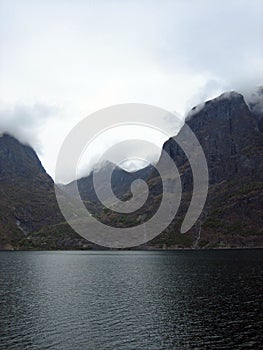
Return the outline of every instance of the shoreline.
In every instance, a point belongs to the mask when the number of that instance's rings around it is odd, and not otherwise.
[[[188,251],[220,251],[224,250],[228,251],[235,250],[258,250],[263,249],[263,245],[262,247],[226,247],[204,248],[168,248],[164,249],[158,248],[146,248],[142,249],[138,248],[130,249],[103,249],[105,248],[97,249],[48,249],[50,250],[44,249],[30,249],[32,250],[26,249],[0,249],[0,252],[103,252],[158,252],[165,252]]]

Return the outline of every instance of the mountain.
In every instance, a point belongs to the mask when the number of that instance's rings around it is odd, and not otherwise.
[[[263,246],[263,135],[261,125],[262,116],[257,109],[256,115],[247,105],[242,95],[235,92],[225,93],[201,106],[191,109],[186,122],[195,134],[203,149],[207,160],[209,172],[209,191],[205,207],[201,216],[195,226],[187,234],[179,234],[180,225],[189,205],[193,183],[190,165],[183,151],[176,142],[176,137],[169,139],[162,148],[173,158],[179,169],[183,188],[183,197],[177,218],[163,234],[155,239],[151,244],[160,246],[164,244],[172,246],[203,247],[221,247]],[[153,176],[148,181],[150,187],[160,185],[160,178]]]
[[[29,146],[21,143],[13,137],[4,133],[0,138],[0,249],[24,248],[31,249],[37,248],[38,249],[64,249],[68,247],[75,248],[87,246],[87,242],[79,237],[64,221],[57,204],[54,189],[54,184],[52,178],[47,174],[34,150]]]
[[[46,172],[33,149],[26,145],[21,144],[18,140],[6,134],[0,137],[0,210],[1,214],[0,221],[0,248],[4,248],[12,245],[27,234],[44,226],[52,223],[58,220],[59,213],[54,209],[55,205],[54,188],[52,179]]]
[[[122,199],[124,195],[129,195],[130,190],[132,182],[137,179],[147,180],[150,175],[154,172],[154,167],[150,165],[144,168],[133,172],[129,172],[123,169],[108,161],[96,168],[88,176],[78,179],[77,183],[80,195],[83,201],[87,201],[92,202],[99,206],[100,202],[95,191],[93,183],[93,179],[94,173],[99,173],[100,183],[100,187],[103,191],[108,174],[112,172],[111,183],[111,187],[113,192],[117,198]],[[75,185],[75,181],[63,186],[63,190],[65,190],[68,194],[72,194],[72,189]],[[112,198],[106,198],[110,201]]]
[[[192,109],[185,122],[192,130],[201,144],[207,160],[209,172],[209,192],[203,212],[191,230],[185,234],[180,233],[180,228],[190,203],[192,194],[193,182],[191,166],[183,151],[176,142],[176,136],[166,141],[158,165],[162,164],[165,150],[176,164],[180,174],[183,190],[181,204],[175,219],[164,232],[147,244],[143,248],[203,248],[226,247],[263,247],[263,129],[262,124],[263,116],[260,99],[246,102],[243,96],[236,92],[229,92]],[[35,152],[32,148],[21,143],[11,136],[4,134],[0,139],[0,249],[84,249],[99,248],[77,235],[65,221],[58,207],[55,195],[53,181],[44,169]],[[154,215],[162,199],[162,181],[158,173],[152,166],[130,173],[110,163],[106,163],[103,167],[93,171],[90,175],[77,181],[81,196],[86,206],[98,219],[107,224],[119,227],[133,226]],[[123,199],[128,199],[130,195],[130,186],[134,179],[145,179],[149,187],[149,197],[141,209],[129,214],[119,214],[103,207],[99,202],[93,187],[93,176],[95,171],[99,172],[101,179],[101,189],[105,188],[103,178],[112,171],[112,189],[116,196]],[[58,189],[71,194],[74,182]],[[168,177],[172,170],[166,167],[165,171]],[[183,128],[178,135],[183,135]]]
[[[181,204],[175,219],[164,232],[144,246],[150,248],[203,248],[226,247],[263,247],[263,135],[261,126],[262,116],[259,108],[253,110],[245,101],[243,96],[237,92],[231,91],[192,109],[187,117],[186,122],[200,142],[206,157],[209,171],[209,190],[204,210],[193,228],[186,233],[180,233],[180,228],[190,203],[192,195],[193,183],[191,166],[183,151],[176,142],[177,137],[183,134],[185,126],[181,129],[178,135],[166,141],[158,165],[162,164],[165,150],[174,161],[179,171],[183,190]],[[132,214],[126,215],[121,214],[117,215],[113,212],[107,212],[102,219],[109,224],[114,221],[119,226],[132,226],[139,223],[142,216],[147,219],[153,216],[159,206],[162,199],[162,181],[158,173],[154,172],[147,178],[150,196],[143,208]],[[166,167],[165,172],[169,178],[172,170]]]

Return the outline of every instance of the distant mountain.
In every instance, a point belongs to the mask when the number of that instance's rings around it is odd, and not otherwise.
[[[51,177],[47,174],[34,150],[29,146],[23,144],[10,135],[5,134],[0,137],[0,249],[89,249],[95,245],[91,244],[74,232],[66,222],[58,207],[55,195],[54,187],[54,183]],[[103,177],[106,172],[113,170],[112,182],[113,190],[119,198],[128,193],[133,180],[137,178],[146,179],[153,171],[153,166],[131,173],[126,171],[107,161],[101,169],[96,169]],[[88,176],[77,181],[82,198],[89,211],[95,215],[101,213],[102,209],[93,187],[93,172]],[[62,190],[70,194],[73,183],[66,186],[62,186]]]
[[[150,175],[154,172],[154,167],[150,165],[144,168],[133,172],[129,172],[119,167],[112,163],[108,161],[98,166],[87,176],[79,179],[77,183],[80,195],[83,201],[87,201],[92,202],[96,204],[101,204],[94,189],[93,180],[94,173],[99,173],[100,179],[102,179],[100,186],[102,190],[105,185],[107,174],[112,173],[111,182],[111,187],[113,192],[117,198],[122,199],[124,195],[129,195],[130,190],[132,182],[137,179],[147,180]],[[75,180],[67,185],[63,186],[63,188],[67,193],[71,194],[73,186],[75,186]],[[111,202],[111,197],[107,199]]]

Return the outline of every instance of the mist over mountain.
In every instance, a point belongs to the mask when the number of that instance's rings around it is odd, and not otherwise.
[[[28,234],[41,228],[41,227],[55,223],[61,220],[61,215],[57,208],[54,192],[54,184],[52,179],[46,172],[33,149],[29,146],[23,144],[10,135],[4,134],[0,139],[0,210],[1,214],[0,225],[0,247],[11,246]]]
[[[64,222],[64,219],[59,209],[55,195],[53,179],[46,172],[41,163],[35,151],[29,146],[22,143],[12,136],[5,134],[0,137],[0,249],[7,249],[18,248],[21,241],[27,238],[27,244],[31,242],[27,248],[46,249],[68,249],[68,247],[77,249],[88,243],[80,237]],[[45,238],[44,232],[51,229],[53,233],[60,229],[60,225],[64,226],[62,238],[58,235]],[[29,239],[31,233],[36,232],[42,229],[41,235],[41,244],[35,243]],[[35,237],[36,241],[38,237],[36,233]]]
[[[176,142],[176,137],[166,141],[163,148],[175,162],[180,172],[183,191],[182,200],[177,217],[163,233],[147,244],[148,247],[162,248],[166,247],[170,248],[235,247],[253,247],[263,246],[263,218],[262,211],[263,187],[263,144],[261,100],[255,99],[249,103],[238,92],[228,92],[191,110],[186,122],[195,134],[203,148],[208,163],[209,175],[209,193],[203,213],[194,227],[187,234],[180,234],[180,226],[189,205],[191,198],[193,183],[191,168],[183,151]],[[73,232],[60,213],[55,196],[53,180],[46,172],[33,149],[6,133],[0,139],[0,249],[89,249],[93,246]],[[92,172],[86,177],[79,179],[77,183],[82,199],[89,210],[103,222],[123,227],[138,224],[142,217],[146,218],[153,215],[162,197],[162,181],[152,165],[135,172],[128,172],[108,162]],[[112,190],[118,198],[129,198],[131,183],[137,178],[145,180],[149,184],[150,196],[142,209],[124,219],[123,214],[117,215],[101,206],[94,190],[93,177],[94,171],[98,172],[106,178],[107,172],[112,172]],[[60,188],[70,194],[74,182]],[[102,180],[101,187],[105,186]],[[171,172],[167,167],[166,172]]]
[[[39,104],[29,105],[17,104],[12,107],[8,106],[4,107],[1,106],[0,113],[0,136],[7,134],[12,136],[22,143],[30,146],[34,148],[37,152],[41,152],[42,146],[38,136],[41,129],[47,120],[51,118],[54,113],[57,112],[57,108],[54,106],[43,104],[37,103]]]
[[[180,226],[185,216],[191,200],[193,187],[192,171],[188,159],[176,141],[176,137],[170,139],[164,144],[163,148],[175,162],[180,172],[183,192],[181,204],[176,218],[166,230],[147,245],[160,248],[165,247],[175,248],[186,247],[190,248],[237,247],[244,247],[263,246],[263,212],[262,208],[263,190],[263,135],[259,118],[247,103],[242,95],[233,91],[222,94],[218,97],[192,109],[189,114],[186,122],[198,139],[204,151],[207,160],[209,173],[209,190],[207,200],[202,214],[197,222],[191,230],[185,234],[180,234]],[[147,181],[150,190],[151,198],[143,209],[129,218],[129,223],[135,223],[139,216],[146,214],[148,218],[156,211],[162,198],[162,181],[158,174],[152,173]],[[117,219],[115,213],[107,214],[108,223]],[[168,177],[172,169],[165,169]],[[120,214],[120,222],[124,219]],[[159,163],[162,163],[162,154]],[[183,128],[179,133],[183,132]]]
[[[179,224],[186,212],[190,202],[193,183],[190,165],[184,153],[173,138],[164,143],[164,149],[174,160],[180,170],[183,190],[183,198],[178,215],[178,220],[171,225],[163,236],[163,243],[169,243],[176,246],[187,237],[189,241],[182,243],[191,246],[205,247],[222,246],[263,246],[263,222],[262,204],[263,194],[263,135],[258,118],[249,107],[241,94],[233,92],[223,94],[214,100],[208,101],[199,108],[194,108],[187,119],[187,123],[195,134],[203,149],[207,160],[209,173],[209,189],[207,201],[201,217],[192,230],[184,236],[173,234],[179,231]],[[159,181],[158,177],[153,177],[148,183],[157,186]],[[160,236],[156,241],[162,242]]]
[[[257,120],[259,129],[263,132],[263,86],[260,86],[255,90],[249,93],[248,94],[246,97],[247,102],[251,112]]]
[[[88,176],[78,179],[77,182],[78,187],[81,198],[85,201],[90,201],[99,204],[100,202],[94,188],[93,179],[94,173],[99,173],[101,180],[101,188],[103,189],[107,178],[107,174],[112,173],[111,182],[111,187],[113,192],[117,198],[122,199],[122,197],[128,194],[130,190],[132,182],[137,179],[147,180],[154,170],[154,166],[150,165],[137,171],[129,172],[118,166],[112,163],[107,161],[100,166],[96,166],[96,169],[91,172]],[[76,181],[74,181],[62,187],[67,193],[71,193]],[[112,198],[108,198],[109,200]]]

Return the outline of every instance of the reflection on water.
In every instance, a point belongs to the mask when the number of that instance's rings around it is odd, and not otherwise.
[[[62,350],[103,349],[166,349],[257,349],[263,346],[263,318],[262,303],[263,269],[263,250],[223,250],[219,251],[136,252],[0,252],[0,350],[15,349],[57,349]]]

